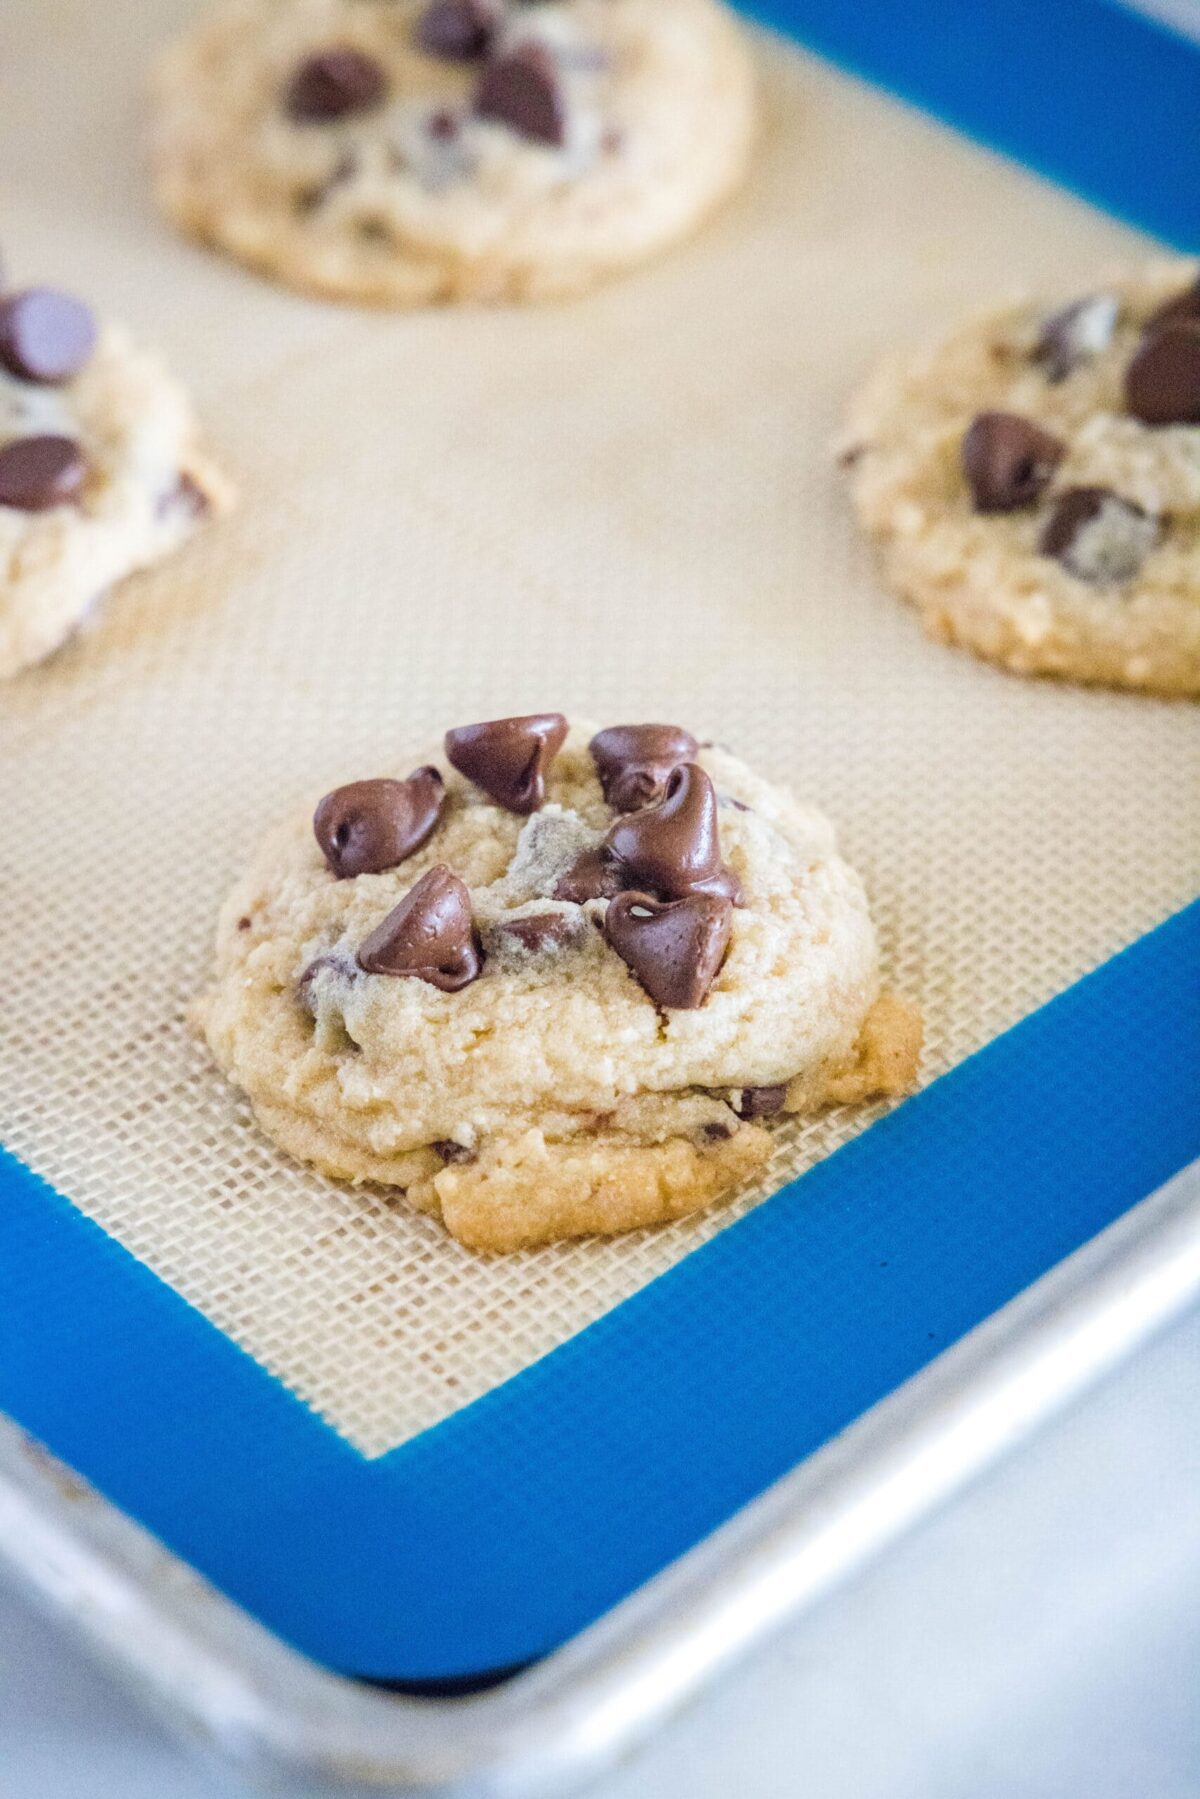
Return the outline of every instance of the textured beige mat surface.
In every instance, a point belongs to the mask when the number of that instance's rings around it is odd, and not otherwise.
[[[377,771],[452,723],[551,706],[613,722],[663,716],[720,738],[830,811],[873,894],[892,984],[924,1005],[931,1079],[1192,897],[1200,870],[1200,727],[1189,705],[1024,684],[923,640],[912,617],[879,590],[827,453],[845,396],[877,352],[1026,282],[1069,295],[1147,247],[1132,233],[800,55],[762,42],[771,124],[751,188],[694,245],[647,272],[569,309],[368,316],[296,299],[173,239],[151,214],[137,160],[140,73],[150,44],[189,14],[188,1],[5,0],[0,19],[0,235],[12,276],[72,285],[170,352],[244,492],[241,511],[165,568],[128,586],[86,638],[0,695],[0,806],[9,824],[0,880],[0,1128],[7,1143],[366,1450],[378,1454],[515,1372],[655,1275],[867,1122],[837,1114],[782,1136],[769,1182],[707,1218],[610,1244],[577,1243],[495,1262],[473,1258],[394,1199],[340,1189],[291,1165],[266,1143],[182,1027],[187,1001],[206,976],[215,908],[261,832],[312,788]]]

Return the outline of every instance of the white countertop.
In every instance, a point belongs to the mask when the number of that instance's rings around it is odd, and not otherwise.
[[[595,1791],[596,1799],[852,1799],[1196,1799],[1200,1787],[1200,1314],[1193,1314],[1079,1407],[742,1670]],[[233,1799],[244,1790],[231,1779],[199,1767],[66,1639],[7,1591],[0,1591],[0,1799]]]

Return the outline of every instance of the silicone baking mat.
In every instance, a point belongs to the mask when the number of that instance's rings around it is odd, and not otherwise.
[[[387,1193],[339,1188],[278,1155],[185,1032],[183,1012],[207,973],[216,906],[262,832],[303,797],[395,765],[450,723],[550,707],[608,722],[663,716],[715,736],[831,813],[872,894],[890,984],[924,1009],[928,1084],[1186,904],[1200,873],[1200,738],[1191,706],[1016,681],[924,640],[910,615],[881,591],[853,528],[829,450],[844,402],[875,356],[1023,283],[1068,297],[1153,247],[1119,225],[772,39],[760,39],[769,128],[748,189],[692,246],[570,308],[380,316],[322,306],[277,290],[169,235],[150,210],[137,149],[146,46],[190,15],[188,0],[94,8],[78,0],[8,0],[2,27],[11,90],[0,118],[4,250],[12,276],[73,286],[162,346],[192,385],[212,439],[242,487],[241,509],[168,566],[126,586],[84,636],[0,697],[0,801],[11,830],[0,919],[0,1127],[9,1149],[324,1421],[327,1453],[384,1458],[566,1343],[873,1122],[877,1110],[836,1113],[781,1133],[769,1176],[719,1210],[668,1230],[496,1259],[474,1258]],[[299,1609],[279,1616],[257,1533],[234,1548],[184,1538],[185,1550],[294,1638],[340,1664],[394,1673],[397,1642],[338,1636]],[[531,1653],[591,1614],[568,1580],[553,1622],[423,1655],[409,1638],[410,1670]],[[272,1479],[272,1433],[257,1402],[235,1423],[218,1411],[210,1428],[244,1436],[261,1479]],[[84,1302],[74,1298],[129,1365],[148,1352],[115,1301]],[[70,1334],[51,1259],[36,1303],[62,1321],[61,1353],[98,1354],[96,1339]],[[180,1371],[177,1403],[204,1401]],[[139,1509],[114,1469],[107,1488]]]

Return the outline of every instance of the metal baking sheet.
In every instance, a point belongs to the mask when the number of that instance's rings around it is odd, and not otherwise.
[[[0,1550],[34,1593],[75,1622],[82,1636],[203,1749],[228,1758],[298,1799],[398,1791],[506,1799],[559,1796],[628,1750],[738,1658],[823,1594],[1173,1318],[1200,1295],[1200,1165],[1193,1165],[1037,1284],[608,1617],[535,1669],[483,1694],[455,1699],[386,1695],[330,1675],[286,1648],[0,1418]]]

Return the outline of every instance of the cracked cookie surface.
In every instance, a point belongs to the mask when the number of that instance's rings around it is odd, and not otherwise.
[[[858,515],[878,550],[885,581],[917,606],[928,632],[1023,674],[1044,674],[1171,695],[1200,694],[1200,296],[1194,266],[1170,263],[1106,284],[1064,305],[1017,303],[972,321],[927,354],[892,357],[851,408],[842,455]]]
[[[486,765],[464,731],[408,778],[342,788],[318,808],[318,844],[307,811],[272,835],[221,913],[215,980],[195,1012],[219,1065],[247,1093],[264,1128],[286,1150],[338,1178],[397,1186],[471,1248],[502,1251],[556,1238],[654,1224],[705,1206],[764,1165],[772,1140],[763,1118],[906,1089],[913,1081],[921,1031],[910,1009],[879,991],[877,944],[861,882],[838,855],[829,822],[719,748],[693,745],[686,781],[668,761],[640,770],[651,804],[620,813],[605,799],[586,729],[574,729],[556,749],[556,715],[521,722],[525,743],[498,739]],[[573,900],[582,868],[591,885],[618,889],[627,914],[623,935],[610,929],[611,891]],[[429,829],[431,768],[445,785],[437,819]],[[633,953],[625,939],[640,926],[647,936]],[[468,761],[489,792],[454,767]],[[727,935],[714,947],[712,918]]]
[[[154,81],[153,177],[159,204],[181,229],[294,286],[331,297],[402,306],[454,299],[531,299],[571,295],[683,238],[742,178],[752,147],[757,112],[752,67],[740,27],[716,0],[293,0],[231,0],[163,56]]]

